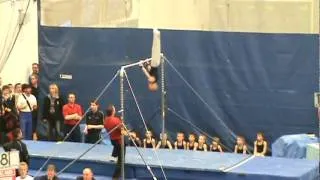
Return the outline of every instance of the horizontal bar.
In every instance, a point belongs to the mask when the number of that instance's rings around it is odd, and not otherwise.
[[[130,64],[122,66],[121,67],[122,71],[123,70],[130,67],[136,66],[142,63],[147,62],[152,60],[152,58],[150,58],[140,61]]]

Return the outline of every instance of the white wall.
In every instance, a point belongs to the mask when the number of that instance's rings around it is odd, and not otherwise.
[[[9,58],[5,64],[3,64],[3,67],[0,73],[4,84],[21,82],[22,83],[27,82],[28,76],[31,71],[31,64],[34,62],[38,62],[38,45],[37,22],[37,3],[31,0],[25,19],[25,21],[13,50]],[[21,0],[17,1],[10,1],[4,2],[0,4],[0,54],[7,54],[8,50],[11,46],[10,42],[12,42],[17,32],[17,28],[19,21],[19,9],[22,9],[24,13],[27,6],[28,0]],[[0,64],[4,61],[5,57],[2,57]],[[6,52],[1,51],[5,49]],[[9,33],[9,36],[6,35]]]
[[[155,27],[163,29],[197,30],[210,31],[256,32],[273,33],[319,33],[319,0],[47,0],[43,0],[42,9],[42,23],[49,26],[58,26],[66,22],[70,22],[72,26],[79,27],[121,27],[144,28],[151,28]]]

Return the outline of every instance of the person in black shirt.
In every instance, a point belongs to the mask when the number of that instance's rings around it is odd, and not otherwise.
[[[39,104],[39,89],[38,87],[39,83],[39,79],[38,74],[33,74],[30,77],[30,79],[31,83],[30,82],[31,90],[31,94],[34,95],[37,101],[37,104]],[[32,111],[32,128],[33,136],[33,140],[37,140],[38,138],[36,130],[37,129],[38,115],[38,111],[37,109]]]
[[[39,96],[39,86],[38,88],[39,84],[39,78],[37,74],[33,74],[30,76],[31,80],[31,85],[30,83],[31,89],[31,94],[33,94],[36,98],[37,100]]]
[[[26,144],[21,141],[22,139],[22,132],[20,128],[16,128],[13,132],[14,141],[7,143],[3,146],[3,148],[6,152],[10,151],[15,150],[19,151],[20,162],[26,162],[28,165],[30,161],[29,161],[30,159]]]
[[[104,121],[103,123],[104,118],[104,114],[100,111],[99,110],[99,106],[97,102],[95,101],[91,101],[90,106],[91,111],[87,113],[86,118],[86,127],[84,131],[86,135],[85,142],[88,143],[94,144],[95,143],[100,139],[100,135],[101,131],[104,127]]]
[[[49,93],[44,99],[43,107],[42,112],[42,117],[44,121],[48,123],[48,140],[51,141],[56,141],[61,140],[63,136],[62,129],[61,127],[64,120],[62,109],[65,103],[65,102],[59,93],[59,89],[57,85],[56,84],[53,84],[49,85]]]

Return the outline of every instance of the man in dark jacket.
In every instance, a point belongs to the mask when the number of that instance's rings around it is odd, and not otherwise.
[[[8,152],[9,151],[15,150],[19,151],[19,154],[20,162],[26,162],[29,166],[29,161],[30,159],[27,148],[26,144],[21,141],[22,139],[22,132],[20,128],[16,128],[13,132],[13,136],[14,140],[12,142],[6,143],[3,147],[4,150]]]
[[[31,95],[32,93],[35,97],[37,101],[37,104],[39,104],[39,78],[38,74],[33,74],[30,76],[31,80],[31,84],[30,82],[31,90]],[[38,118],[38,109],[36,109],[32,111],[32,126],[33,136],[33,140],[38,140],[37,130]]]
[[[58,178],[56,173],[56,169],[55,165],[51,164],[49,164],[47,168],[47,174],[39,177],[36,177],[35,180],[59,180],[59,178]]]

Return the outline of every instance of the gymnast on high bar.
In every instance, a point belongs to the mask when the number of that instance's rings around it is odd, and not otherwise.
[[[143,62],[142,61],[139,65],[141,66],[142,70],[146,76],[148,81],[148,87],[150,91],[154,92],[158,90],[158,68],[160,64],[161,60],[161,51],[160,34],[159,30],[155,29],[153,31],[153,39],[152,52],[152,56],[151,61]]]

